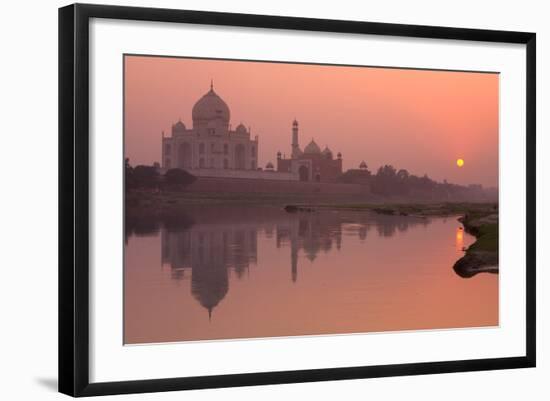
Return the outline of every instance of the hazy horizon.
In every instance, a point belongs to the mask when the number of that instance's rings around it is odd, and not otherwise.
[[[498,187],[498,146],[499,74],[367,67],[358,67],[138,56],[125,56],[125,153],[132,165],[149,164],[160,160],[162,130],[168,137],[172,124],[181,119],[188,128],[192,127],[191,108],[210,88],[210,80],[214,80],[214,90],[229,106],[231,113],[230,123],[234,128],[241,122],[251,129],[251,136],[259,135],[258,166],[263,167],[269,162],[275,163],[277,151],[290,155],[292,121],[295,117],[300,123],[300,145],[303,150],[313,137],[321,149],[328,145],[334,154],[341,152],[343,156],[343,171],[357,167],[363,159],[374,174],[380,165],[389,164],[419,176],[426,174],[432,179],[460,184],[481,184],[486,187]],[[464,166],[458,169],[456,161],[459,157],[465,160]]]

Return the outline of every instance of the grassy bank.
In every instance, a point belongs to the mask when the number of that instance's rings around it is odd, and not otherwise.
[[[465,255],[454,264],[453,269],[461,276],[467,278],[481,272],[498,273],[499,253],[499,234],[498,213],[485,214],[479,213],[467,213],[459,219],[463,224],[465,231],[475,236],[477,240],[466,251]]]
[[[484,218],[472,221],[470,217],[461,219],[466,231],[476,237],[476,242],[469,247],[467,251],[470,252],[480,251],[493,252],[498,252],[498,233],[499,229],[498,222],[498,218],[488,221]]]

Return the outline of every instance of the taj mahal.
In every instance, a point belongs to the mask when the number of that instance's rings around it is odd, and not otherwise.
[[[227,104],[214,90],[212,82],[209,91],[196,102],[192,109],[192,128],[187,128],[181,119],[172,125],[170,137],[162,133],[162,169],[181,168],[198,177],[207,177],[325,182],[331,182],[342,173],[342,156],[339,152],[335,158],[332,151],[326,146],[323,151],[313,140],[302,150],[299,144],[299,125],[296,119],[292,122],[292,136],[290,157],[286,158],[280,151],[276,154],[277,159],[276,166],[270,161],[262,168],[258,160],[259,138],[257,134],[252,138],[251,129],[240,123],[233,130],[230,124],[230,110]]]

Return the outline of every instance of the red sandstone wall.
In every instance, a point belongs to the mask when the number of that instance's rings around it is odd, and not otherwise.
[[[364,194],[369,192],[368,187],[358,184],[324,183],[281,181],[242,179],[235,179],[213,178],[201,177],[185,190],[195,192],[234,192],[257,193],[310,193],[333,194]]]

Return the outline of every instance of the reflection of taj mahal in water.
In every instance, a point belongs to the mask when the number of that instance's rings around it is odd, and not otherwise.
[[[264,168],[260,166],[258,159],[259,140],[257,135],[251,138],[251,129],[241,123],[233,130],[230,124],[230,109],[223,99],[215,92],[212,83],[210,90],[194,104],[192,111],[193,127],[188,129],[181,120],[172,125],[170,137],[165,137],[162,132],[162,169],[179,168],[184,169],[197,176],[212,177],[261,179],[277,180],[331,182],[342,173],[342,156],[339,152],[335,158],[332,151],[327,147],[323,150],[312,140],[302,151],[299,145],[299,125],[295,119],[292,124],[291,157],[287,158],[278,151],[276,167],[269,161]]]
[[[427,220],[410,221],[384,216],[378,217],[374,220],[362,214],[358,223],[358,215],[349,220],[339,214],[316,214],[290,215],[284,212],[275,216],[266,216],[259,221],[249,219],[245,216],[237,214],[220,221],[219,216],[212,216],[211,221],[192,224],[183,230],[161,229],[162,266],[168,265],[171,270],[172,279],[183,280],[190,278],[192,295],[211,315],[213,310],[224,298],[229,290],[230,278],[245,279],[250,272],[250,267],[258,264],[258,238],[268,241],[275,241],[277,249],[288,249],[288,259],[281,261],[281,268],[289,268],[289,277],[293,283],[298,280],[300,260],[306,259],[313,263],[320,253],[327,253],[335,250],[341,252],[343,237],[353,235],[364,241],[371,228],[375,228],[377,235],[388,238],[399,231],[406,231],[410,225],[428,224]]]

